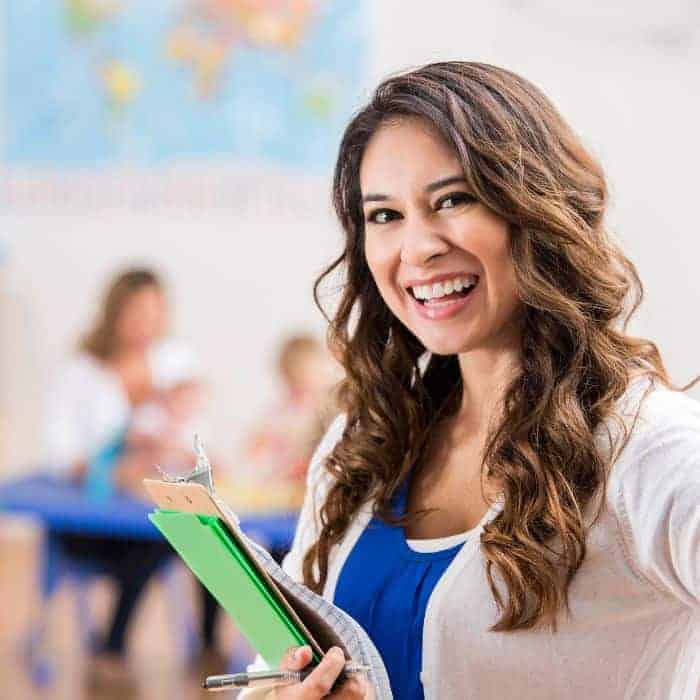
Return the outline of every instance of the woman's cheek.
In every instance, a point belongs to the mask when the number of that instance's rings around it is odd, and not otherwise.
[[[383,255],[380,247],[377,244],[367,241],[365,251],[365,256],[368,267],[377,287],[384,298],[386,291],[386,285],[388,277],[387,272],[387,267],[385,255]]]

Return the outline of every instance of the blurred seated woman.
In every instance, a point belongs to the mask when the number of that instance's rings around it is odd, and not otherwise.
[[[193,384],[191,356],[183,347],[164,339],[167,317],[167,304],[161,281],[153,271],[146,269],[131,269],[119,275],[108,289],[94,326],[81,343],[80,349],[60,373],[48,397],[45,449],[46,461],[57,473],[82,483],[89,498],[104,499],[116,488],[140,496],[141,480],[152,473],[154,464],[168,464],[186,458],[181,441],[173,439],[173,427],[181,426],[184,407],[189,408]],[[67,533],[60,536],[60,544],[66,556],[99,564],[118,584],[118,597],[104,642],[91,667],[95,678],[112,684],[131,681],[125,661],[125,640],[129,621],[141,593],[151,576],[171,555],[171,549],[165,541],[142,541],[119,536],[109,537]]]

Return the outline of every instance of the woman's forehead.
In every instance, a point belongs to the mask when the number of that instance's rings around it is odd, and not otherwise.
[[[370,139],[365,150],[360,167],[360,186],[364,197],[370,194],[393,194],[385,190],[389,188],[403,189],[426,185],[443,178],[462,173],[462,166],[456,153],[448,144],[437,128],[425,120],[414,118],[403,118],[382,124]]]

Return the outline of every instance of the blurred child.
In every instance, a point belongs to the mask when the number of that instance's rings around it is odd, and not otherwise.
[[[303,502],[306,471],[316,446],[336,412],[333,389],[339,378],[339,369],[315,337],[305,334],[296,334],[283,341],[278,353],[277,369],[281,382],[281,396],[260,415],[244,442],[241,465],[230,477],[234,482],[227,487],[220,484],[216,491],[232,500],[236,507],[259,509],[298,510]],[[215,649],[215,624],[218,608],[215,600],[203,588],[203,636],[206,651],[211,654]],[[279,563],[288,549],[272,547],[269,552]],[[220,661],[215,655],[213,669]]]
[[[194,378],[190,378],[153,394],[151,398],[135,409],[133,416],[125,437],[125,450],[133,450],[145,448],[155,450],[159,463],[170,472],[176,472],[182,469],[190,470],[193,462],[193,436],[198,431],[201,436],[202,428],[199,421],[203,400],[203,385]]]
[[[93,500],[105,500],[110,498],[115,488],[125,491],[138,498],[147,498],[142,483],[143,477],[156,477],[155,465],[162,467],[171,475],[190,471],[194,464],[193,439],[195,432],[202,433],[202,427],[199,421],[202,402],[202,384],[191,377],[169,387],[156,390],[140,404],[134,408],[128,422],[87,464],[84,488],[86,495]],[[117,464],[121,465],[118,474],[115,470]]]
[[[257,505],[264,507],[266,497],[271,505],[293,509],[300,508],[303,497],[306,472],[314,450],[334,412],[332,389],[338,378],[336,367],[320,343],[312,335],[296,334],[282,342],[278,357],[278,368],[282,391],[279,399],[264,411],[245,442],[243,456],[247,481],[266,488],[259,492],[261,500]]]

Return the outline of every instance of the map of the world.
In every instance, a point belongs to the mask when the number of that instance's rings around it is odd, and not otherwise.
[[[359,100],[366,50],[363,0],[25,0],[5,3],[5,65],[4,164],[78,168],[126,164],[153,165],[187,161],[239,160],[276,163],[295,168],[324,169],[333,161],[342,129]]]

